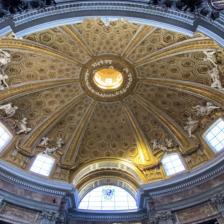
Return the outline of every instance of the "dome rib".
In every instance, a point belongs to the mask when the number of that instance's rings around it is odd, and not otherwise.
[[[58,79],[50,80],[52,79],[40,81],[34,81],[28,82],[10,87],[10,89],[3,90],[0,96],[0,103],[1,103],[18,98],[23,96],[26,95],[34,93],[39,92],[50,89],[55,88],[62,86],[70,85],[74,83],[78,83],[79,81],[80,80],[73,79],[69,79],[65,78],[67,79]]]
[[[75,161],[78,155],[81,143],[85,132],[88,125],[88,123],[91,118],[96,105],[96,101],[92,100],[92,102],[86,110],[79,122],[69,142],[66,147],[64,155],[62,159],[62,164],[61,164],[64,168],[64,166],[68,167],[69,166],[71,167]]]
[[[153,33],[157,28],[153,27],[146,26],[142,25],[143,26],[140,26],[136,33],[130,41],[128,45],[126,46],[121,54],[121,56],[126,57],[128,57],[133,51],[142,41]]]
[[[42,55],[46,55],[46,54],[52,57],[53,57],[66,61],[70,63],[77,64],[80,66],[83,64],[75,58],[69,56],[60,51],[54,49],[50,47],[33,41],[27,40],[9,39],[0,39],[0,47],[1,49],[20,50],[24,50],[37,53],[38,54]]]
[[[70,109],[71,109],[82,100],[85,95],[86,94],[82,94],[75,97],[66,104],[61,106],[61,107],[52,114],[50,115],[45,119],[28,135],[26,137],[21,144],[20,148],[21,149],[19,150],[31,152],[29,151],[33,149],[31,148],[37,143],[37,139],[38,140],[42,137],[53,127],[63,118],[65,114],[67,114]]]
[[[69,36],[74,42],[78,42],[79,46],[90,56],[94,56],[94,55],[93,51],[89,48],[84,39],[80,36],[79,31],[75,28],[76,27],[71,25],[69,26],[64,26],[59,28],[59,30]]]
[[[161,49],[135,61],[135,63],[136,67],[143,66],[143,65],[158,61],[158,60],[162,60],[162,59],[175,56],[180,55],[187,53],[203,51],[208,50],[215,50],[219,48],[220,47],[216,44],[210,39],[206,37],[197,37],[195,38],[189,39],[176,43],[170,45]]]
[[[172,89],[176,89],[174,90],[185,92],[191,95],[194,95],[200,98],[206,99],[210,101],[212,101],[218,104],[222,107],[223,107],[224,103],[224,93],[218,90],[205,85],[200,84],[187,81],[183,81],[171,79],[150,78],[149,78],[145,79],[141,79],[141,81],[145,84],[153,86],[157,86]]]
[[[148,143],[148,142],[136,119],[131,110],[127,104],[123,102],[123,110],[126,116],[127,120],[128,121],[136,139],[137,148],[139,153],[139,161],[138,165],[144,165],[142,166],[152,167],[158,165],[158,161],[156,157],[152,154],[152,150]]]
[[[162,126],[166,128],[176,140],[179,144],[182,150],[183,154],[188,153],[197,148],[197,144],[193,144],[196,143],[189,140],[189,139],[181,127],[169,116],[160,109],[156,107],[153,103],[150,102],[145,100],[144,98],[139,95],[135,95],[137,96],[134,96],[135,101],[140,105],[148,112],[154,116],[162,125]]]

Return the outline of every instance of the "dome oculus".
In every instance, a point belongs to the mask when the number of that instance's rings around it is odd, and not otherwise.
[[[113,68],[109,68],[101,69],[95,72],[94,77],[93,75],[93,80],[96,85],[100,88],[107,90],[108,89],[116,89],[120,87],[122,85],[123,81],[123,75],[118,71],[112,67]]]
[[[82,87],[88,95],[98,100],[105,101],[112,101],[119,100],[128,95],[134,87],[136,82],[136,73],[134,68],[129,62],[118,56],[112,55],[104,55],[98,56],[93,58],[83,66],[80,76],[80,80]]]

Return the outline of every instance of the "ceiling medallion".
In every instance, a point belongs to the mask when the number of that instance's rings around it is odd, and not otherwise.
[[[88,62],[83,67],[81,72],[80,79],[82,87],[88,95],[98,100],[105,101],[110,101],[119,100],[128,95],[131,91],[135,85],[136,81],[136,74],[135,70],[131,64],[122,58],[118,56],[110,55],[99,56],[95,57]]]

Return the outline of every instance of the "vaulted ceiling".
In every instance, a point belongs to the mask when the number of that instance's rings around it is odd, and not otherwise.
[[[192,107],[210,102],[222,107],[224,102],[223,93],[216,89],[210,87],[211,81],[209,73],[214,65],[207,60],[203,51],[210,50],[220,50],[220,58],[224,57],[222,50],[214,41],[199,33],[195,33],[192,37],[158,28],[149,26],[131,23],[125,20],[117,20],[106,24],[99,19],[87,19],[80,23],[63,26],[46,30],[26,36],[22,39],[16,39],[9,36],[0,39],[0,48],[10,52],[12,59],[6,71],[9,77],[9,88],[0,93],[0,103],[11,102],[19,108],[13,119],[3,119],[14,134],[13,120],[19,120],[25,116],[28,120],[28,126],[32,128],[31,132],[25,135],[15,135],[13,143],[3,155],[4,159],[24,169],[28,169],[32,160],[41,150],[38,145],[43,136],[48,136],[54,144],[58,137],[62,137],[65,143],[61,151],[53,154],[57,161],[57,165],[51,178],[69,181],[84,167],[90,164],[98,164],[103,161],[131,164],[141,175],[143,183],[166,178],[160,160],[165,151],[153,148],[152,141],[156,139],[161,144],[165,144],[165,139],[172,139],[174,146],[172,150],[180,152],[185,160],[189,170],[215,157],[204,144],[201,135],[206,127],[205,122],[209,123],[215,117],[220,116],[221,110],[215,112],[209,117],[201,118],[199,127],[195,132],[195,138],[190,138],[184,128],[186,121],[189,116],[195,117]],[[85,89],[81,83],[82,70],[86,68],[90,60],[99,61],[106,55],[117,58],[118,63],[123,60],[132,68],[136,76],[132,81],[132,87],[126,95],[107,99],[101,95],[96,97]],[[108,172],[109,167],[102,169]]]

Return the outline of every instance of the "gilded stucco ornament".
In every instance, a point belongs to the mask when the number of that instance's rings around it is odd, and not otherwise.
[[[90,60],[87,64],[83,66],[80,77],[81,84],[86,93],[90,96],[97,100],[104,101],[111,101],[120,100],[126,96],[131,92],[135,85],[136,81],[136,74],[134,67],[127,61],[119,56],[109,55],[105,55],[101,56],[97,56]],[[97,71],[100,71],[104,69],[112,69],[117,71],[122,74],[123,81],[119,87],[114,89],[104,89],[98,86],[94,81],[94,76]]]

